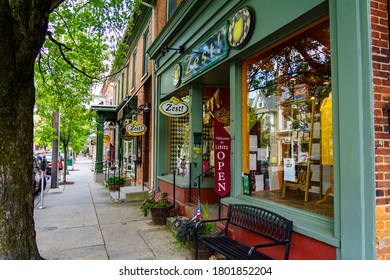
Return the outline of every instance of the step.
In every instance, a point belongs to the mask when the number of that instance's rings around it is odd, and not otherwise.
[[[143,201],[149,198],[149,189],[141,186],[125,186],[120,188],[120,194],[116,191],[110,192],[111,197],[116,201],[127,202],[132,202]]]

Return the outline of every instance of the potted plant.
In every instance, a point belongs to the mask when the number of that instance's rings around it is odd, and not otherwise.
[[[172,209],[173,205],[172,203],[168,201],[168,195],[169,194],[165,193],[158,192],[149,199],[145,200],[142,204],[140,208],[145,217],[150,213],[152,217],[152,222],[156,225],[165,225],[166,223],[166,219],[169,215],[170,210]]]
[[[195,211],[193,219],[178,217],[174,220],[173,225],[176,230],[175,238],[180,245],[185,245],[189,244],[189,246],[195,256],[195,239],[194,241],[195,233],[195,227],[197,223],[201,220],[202,216],[201,212],[197,209],[200,209],[200,205],[199,203]],[[219,234],[221,233],[221,229],[212,223],[202,223],[198,229],[198,235]],[[213,252],[211,249],[201,243],[200,242],[198,254],[199,259],[209,259]],[[206,219],[207,219],[208,214],[204,211]]]
[[[125,179],[124,177],[116,176],[111,176],[105,180],[104,183],[106,187],[108,187],[110,191],[119,191],[120,187],[121,187],[124,185]]]

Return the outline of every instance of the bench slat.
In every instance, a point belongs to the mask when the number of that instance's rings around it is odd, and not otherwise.
[[[199,241],[211,248],[227,257],[228,259],[241,260],[248,259],[248,255],[249,247],[242,244],[223,235],[219,235],[217,236],[205,236],[199,237]],[[272,260],[272,258],[257,251],[252,254],[252,259],[265,260]]]

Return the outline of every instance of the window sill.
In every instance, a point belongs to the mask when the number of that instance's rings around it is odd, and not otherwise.
[[[304,211],[265,200],[266,199],[253,198],[249,196],[240,195],[235,198],[233,197],[222,198],[221,203],[227,205],[234,203],[256,205],[254,206],[262,207],[279,214],[293,221],[293,231],[312,238],[340,249],[340,240],[335,237],[333,233],[334,229],[334,224],[333,219]]]
[[[175,180],[175,185],[182,188],[189,188],[189,181],[188,177],[183,177],[176,175]],[[169,174],[167,175],[161,176],[157,176],[157,179],[160,180],[173,184],[173,174]],[[201,183],[201,188],[214,188],[214,181],[212,180],[207,180],[207,179],[202,182]],[[192,188],[197,188],[197,186],[193,186],[192,184]]]
[[[141,83],[147,76],[148,78],[148,72],[146,72],[146,74],[145,72],[141,78]]]

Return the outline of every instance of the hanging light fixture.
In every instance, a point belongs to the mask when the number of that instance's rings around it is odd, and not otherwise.
[[[138,113],[148,113],[150,110],[149,103],[146,103],[143,105],[138,106],[138,110],[137,108]]]

